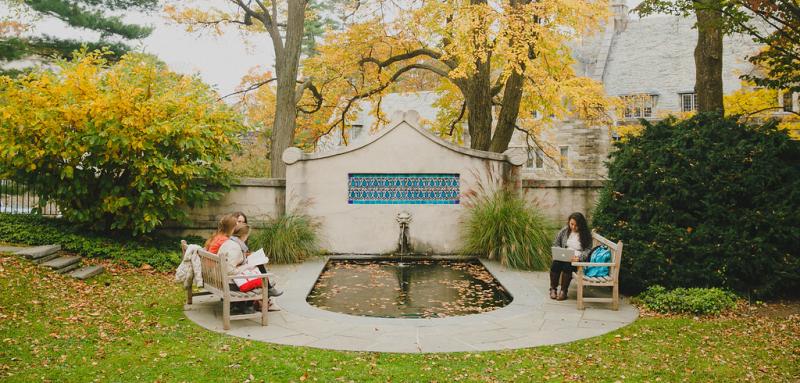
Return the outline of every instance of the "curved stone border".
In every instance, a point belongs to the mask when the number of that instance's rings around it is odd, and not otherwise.
[[[233,321],[231,331],[222,331],[221,302],[208,296],[195,298],[195,304],[185,308],[187,317],[206,329],[248,339],[280,344],[339,350],[411,353],[430,352],[484,351],[522,348],[561,343],[597,336],[629,324],[638,317],[638,311],[626,301],[622,302],[619,312],[610,310],[609,305],[589,304],[585,311],[576,310],[573,285],[570,299],[561,303],[547,298],[549,275],[543,272],[523,272],[510,270],[495,262],[482,260],[484,264],[515,298],[507,307],[486,313],[456,317],[425,319],[378,318],[362,317],[325,311],[309,305],[305,299],[325,264],[326,259],[314,259],[298,265],[272,266],[271,271],[277,275],[280,287],[284,289],[284,295],[274,299],[283,310],[269,313],[269,325],[264,327],[254,320]]]

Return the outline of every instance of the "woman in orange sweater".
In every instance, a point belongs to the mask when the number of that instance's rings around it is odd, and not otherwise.
[[[232,215],[224,215],[218,224],[218,228],[214,235],[206,241],[204,247],[209,253],[217,254],[218,251],[221,245],[230,238],[237,224],[237,218]]]

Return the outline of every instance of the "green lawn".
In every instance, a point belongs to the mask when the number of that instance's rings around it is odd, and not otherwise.
[[[168,275],[113,266],[108,273],[87,283],[46,272],[17,257],[0,254],[0,380],[7,382],[166,381],[313,381],[398,382],[505,381],[662,382],[685,381],[712,382],[754,381],[771,382],[797,382],[800,377],[800,320],[795,305],[766,315],[763,308],[721,318],[697,319],[690,317],[648,317],[637,320],[634,324],[604,336],[557,346],[498,352],[408,355],[327,351],[254,342],[210,332],[188,321],[181,312],[183,293]]]

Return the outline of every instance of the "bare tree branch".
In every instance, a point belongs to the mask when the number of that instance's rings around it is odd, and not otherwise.
[[[388,67],[390,65],[400,61],[420,56],[427,56],[437,60],[441,58],[442,54],[439,52],[425,48],[421,48],[393,56],[383,61],[381,61],[373,57],[366,57],[359,61],[360,65],[370,62],[375,64],[382,68]]]
[[[226,98],[234,95],[246,93],[260,88],[260,87],[277,80],[277,78],[271,78],[266,80],[265,80],[254,83],[242,90],[236,91],[218,98],[218,102]]]
[[[448,135],[452,136],[457,123],[458,123],[462,120],[466,110],[466,102],[462,102],[462,104],[460,110],[459,116],[455,119],[449,124],[449,131]]]
[[[303,108],[299,105],[298,105],[297,109],[302,112],[306,114],[311,114],[316,112],[321,109],[323,102],[323,97],[317,88],[313,83],[312,79],[306,79],[301,83],[302,85],[298,87],[296,95],[296,101],[298,104],[302,96],[303,92],[307,89],[311,92],[315,100],[315,104],[313,108],[308,110]]]
[[[771,110],[780,109],[785,113],[789,113],[800,116],[800,112],[796,112],[792,110],[785,110],[783,106],[776,106],[772,107],[769,107],[749,113],[745,115],[742,116],[748,118],[749,118],[757,114]]]

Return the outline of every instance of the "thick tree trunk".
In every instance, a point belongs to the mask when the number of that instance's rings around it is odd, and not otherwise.
[[[468,128],[470,135],[470,148],[487,151],[491,143],[492,131],[492,119],[491,70],[491,56],[488,52],[485,57],[475,57],[475,73],[467,78],[456,81],[464,97],[468,113]],[[472,40],[472,44],[480,45],[488,51],[487,41]],[[485,5],[488,0],[470,0],[471,5]],[[488,25],[481,25],[476,28],[486,29]],[[475,34],[479,33],[476,29]]]
[[[468,127],[470,135],[470,147],[479,150],[488,150],[491,143],[492,125],[492,107],[488,69],[486,75],[476,74],[475,77],[467,80],[467,84],[466,91],[463,91],[468,112]]]
[[[715,111],[724,115],[723,96],[722,67],[723,43],[722,18],[721,12],[712,10],[708,3],[716,0],[707,0],[705,2],[698,4],[696,10],[698,39],[694,54],[696,70],[696,82],[695,87],[698,112],[706,112]]]
[[[277,86],[275,118],[271,138],[270,158],[271,162],[271,178],[285,178],[286,168],[282,160],[283,151],[292,145],[294,141],[297,113],[295,91],[304,27],[305,10],[307,1],[303,0],[288,0],[288,15],[285,36],[285,43],[281,49],[275,43]],[[281,38],[273,35],[273,40]]]
[[[522,96],[522,91],[524,78],[522,74],[518,74],[515,70],[506,81],[502,102],[502,107],[491,143],[489,150],[495,152],[501,153],[507,150],[515,128]]]

